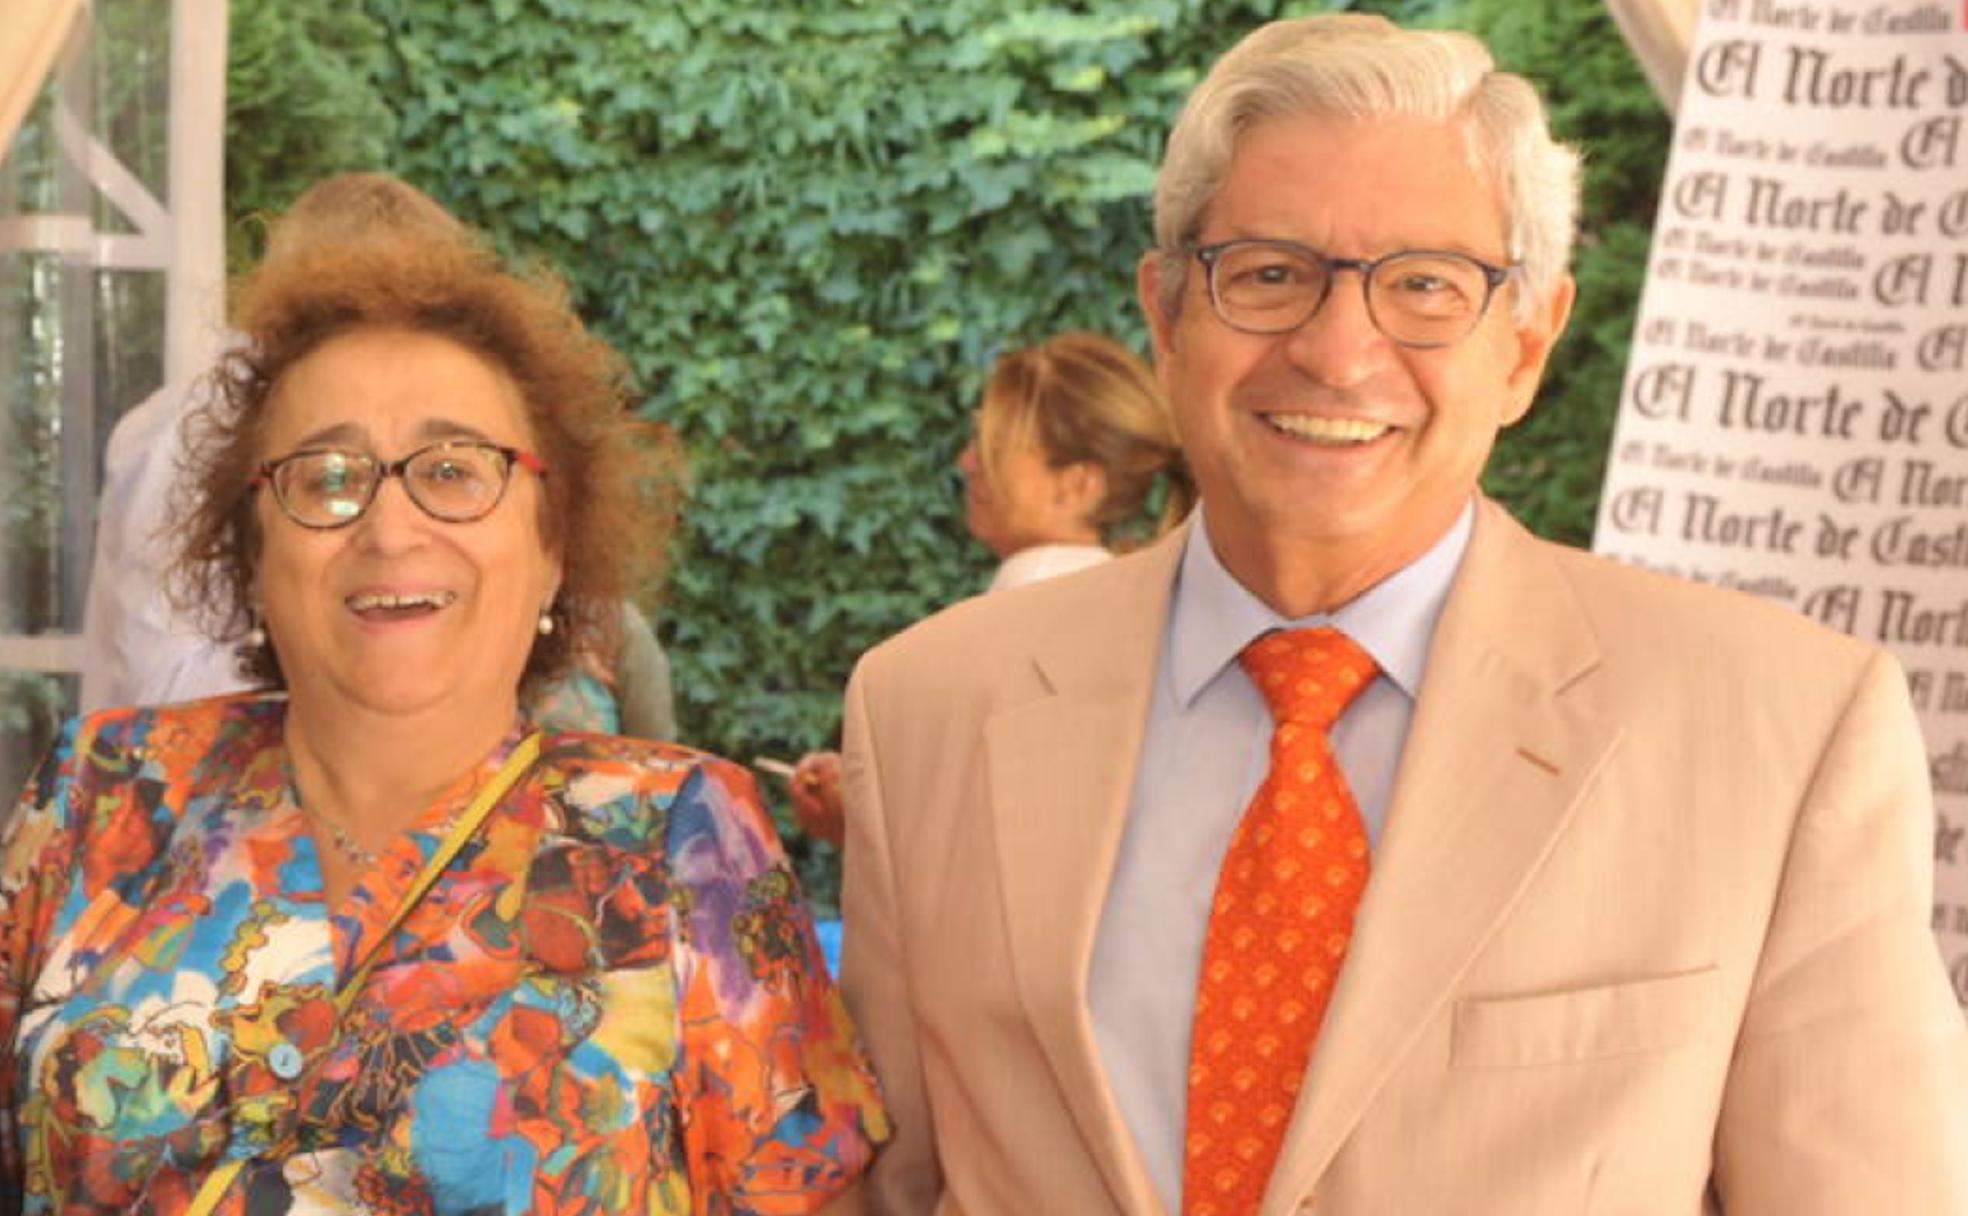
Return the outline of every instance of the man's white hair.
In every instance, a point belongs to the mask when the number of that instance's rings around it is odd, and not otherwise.
[[[1308,113],[1357,120],[1393,115],[1462,123],[1473,168],[1492,177],[1497,189],[1511,259],[1523,266],[1515,316],[1521,322],[1556,289],[1569,262],[1578,205],[1579,154],[1552,139],[1541,100],[1525,78],[1497,70],[1488,50],[1475,37],[1461,32],[1404,30],[1382,17],[1359,14],[1331,14],[1269,23],[1246,37],[1218,61],[1188,100],[1170,135],[1154,196],[1155,237],[1161,262],[1161,307],[1171,316],[1177,311],[1195,241],[1244,131],[1267,119]]]

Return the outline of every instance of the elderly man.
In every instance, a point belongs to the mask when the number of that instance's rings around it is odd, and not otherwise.
[[[1217,63],[1170,136],[1139,291],[1203,505],[1185,528],[1149,550],[1091,572],[954,607],[867,655],[848,692],[847,984],[900,1123],[871,1191],[879,1213],[1489,1214],[1968,1213],[1968,1039],[1928,932],[1931,812],[1922,747],[1896,665],[1887,655],[1760,602],[1619,567],[1533,539],[1476,488],[1498,430],[1524,416],[1569,310],[1576,157],[1551,141],[1536,93],[1461,34],[1403,32],[1373,17],[1327,16],[1266,26]]]

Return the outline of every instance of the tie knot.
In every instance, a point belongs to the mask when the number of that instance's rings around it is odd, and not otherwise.
[[[1328,626],[1271,632],[1248,644],[1238,658],[1268,704],[1275,722],[1295,721],[1326,731],[1379,671],[1375,660],[1341,631]]]

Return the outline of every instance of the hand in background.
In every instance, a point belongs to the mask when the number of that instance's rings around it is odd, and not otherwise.
[[[790,783],[790,793],[796,819],[805,832],[839,847],[844,837],[844,821],[841,755],[833,751],[821,751],[804,754],[796,764]]]

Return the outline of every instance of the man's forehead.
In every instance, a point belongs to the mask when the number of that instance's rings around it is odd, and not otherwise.
[[[1268,116],[1248,124],[1234,140],[1219,188],[1201,211],[1199,229],[1214,240],[1269,236],[1309,239],[1323,234],[1292,230],[1339,214],[1350,224],[1413,230],[1410,238],[1433,248],[1462,249],[1493,257],[1504,231],[1498,182],[1479,153],[1477,140],[1468,121],[1399,115],[1369,118],[1304,111]],[[1487,200],[1489,206],[1470,206],[1475,199]]]
[[[1233,168],[1254,142],[1275,146],[1318,141],[1357,135],[1372,146],[1377,155],[1393,155],[1409,149],[1418,138],[1432,142],[1438,139],[1451,143],[1460,150],[1460,164],[1480,174],[1488,170],[1481,133],[1476,123],[1467,116],[1457,115],[1442,117],[1401,112],[1361,115],[1316,108],[1303,108],[1256,115],[1237,125],[1232,138],[1228,166]]]

